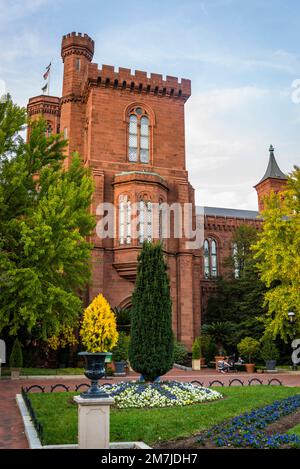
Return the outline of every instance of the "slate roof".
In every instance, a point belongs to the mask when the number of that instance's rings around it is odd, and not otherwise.
[[[258,219],[259,217],[259,212],[257,211],[237,209],[226,208],[201,206],[196,206],[196,214],[199,215],[203,214],[206,215],[226,217],[234,218],[251,219]]]
[[[267,169],[262,179],[260,180],[258,184],[269,178],[282,179],[287,179],[287,177],[280,169],[275,158],[274,153],[274,148],[271,144],[269,150],[270,154]]]

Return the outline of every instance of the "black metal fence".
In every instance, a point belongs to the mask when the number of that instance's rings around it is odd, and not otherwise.
[[[43,444],[44,438],[43,426],[42,424],[37,418],[30,399],[28,396],[28,391],[22,387],[21,391],[22,395],[24,401],[28,411],[39,438],[41,442],[41,444]],[[29,387],[32,389],[33,387],[34,386]],[[41,388],[40,386],[37,387]],[[44,390],[41,391],[44,392]]]

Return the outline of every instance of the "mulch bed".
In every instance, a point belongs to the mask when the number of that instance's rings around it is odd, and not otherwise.
[[[199,437],[203,435],[203,433],[198,434],[190,437],[180,438],[173,440],[162,442],[153,446],[153,448],[162,449],[225,449],[216,446],[212,441],[206,440],[204,444],[198,442]],[[271,435],[277,433],[284,433],[295,426],[300,423],[300,409],[292,414],[283,417],[279,420],[274,422],[270,425],[264,429],[266,434]],[[226,449],[230,449],[227,446]],[[240,447],[235,449],[241,449]]]

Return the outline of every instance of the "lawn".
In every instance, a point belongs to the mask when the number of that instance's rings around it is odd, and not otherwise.
[[[163,441],[195,434],[227,419],[238,415],[251,409],[263,406],[272,402],[292,395],[299,394],[299,388],[276,386],[238,386],[217,388],[224,396],[222,400],[183,407],[147,409],[111,409],[111,441],[137,441],[141,440],[150,445]],[[72,399],[76,393],[66,392],[64,393],[31,393],[30,397],[37,416],[44,428],[44,444],[64,444],[77,442],[77,408]]]
[[[48,368],[22,368],[21,371],[21,375],[24,376],[37,376],[60,375],[83,375],[84,373],[84,369],[82,368],[60,368],[56,369]],[[10,368],[4,367],[3,366],[1,372],[2,376],[10,376]]]
[[[300,436],[300,424],[297,425],[286,432],[289,434],[295,434],[299,436]]]

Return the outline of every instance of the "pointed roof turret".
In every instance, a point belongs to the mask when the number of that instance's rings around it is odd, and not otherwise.
[[[276,161],[274,154],[274,147],[270,144],[269,151],[270,153],[268,165],[265,173],[263,177],[259,182],[257,185],[270,178],[277,179],[286,180],[287,176],[281,171]]]

